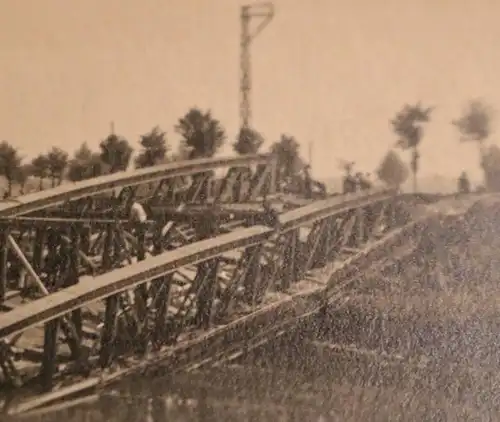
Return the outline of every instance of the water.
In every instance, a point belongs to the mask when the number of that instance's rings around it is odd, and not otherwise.
[[[142,422],[187,421],[210,422],[249,421],[262,422],[309,421],[313,422],[340,421],[444,421],[495,420],[500,411],[500,378],[486,368],[475,367],[471,361],[464,368],[448,367],[443,362],[432,367],[416,368],[413,364],[397,362],[363,354],[334,353],[317,345],[314,341],[318,336],[307,331],[299,330],[245,357],[243,361],[228,366],[171,377],[166,374],[152,379],[140,378],[128,379],[102,393],[92,402],[53,413],[24,418],[28,421],[107,422]]]

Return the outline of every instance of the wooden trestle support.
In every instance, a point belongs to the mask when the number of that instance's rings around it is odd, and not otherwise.
[[[38,379],[44,390],[51,390],[55,382],[66,383],[97,374],[101,384],[142,367],[164,362],[174,371],[190,365],[223,359],[230,352],[249,345],[290,319],[315,311],[341,292],[342,286],[357,279],[367,269],[383,264],[388,256],[409,253],[407,244],[416,229],[406,205],[391,191],[372,191],[323,199],[276,215],[260,208],[258,198],[274,194],[274,163],[266,156],[238,159],[168,165],[161,172],[155,168],[128,175],[114,175],[76,184],[65,192],[53,190],[34,198],[22,197],[20,203],[0,210],[2,241],[0,268],[4,314],[0,314],[1,364],[5,383],[20,385],[26,381],[25,362],[35,360],[39,366]],[[20,304],[15,292],[9,288],[8,268],[21,262],[37,291]],[[126,211],[132,200],[143,202],[153,217],[142,230],[126,220]],[[207,172],[223,166],[230,167],[227,177],[214,193],[207,193]],[[21,346],[23,338],[35,337],[43,326],[43,348],[39,353],[34,346]],[[176,176],[193,180],[191,187],[176,196],[172,191]],[[246,184],[240,182],[237,190],[230,181],[245,166]],[[102,194],[122,187],[121,193],[110,198]],[[203,227],[211,217],[218,221],[207,231]],[[327,275],[322,281],[313,277],[318,269]],[[257,165],[255,175],[251,178],[249,167]],[[109,376],[109,369],[118,371]]]

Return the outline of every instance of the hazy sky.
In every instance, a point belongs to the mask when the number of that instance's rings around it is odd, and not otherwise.
[[[304,145],[303,150],[307,155],[307,142],[314,141],[313,166],[316,177],[327,177],[338,173],[337,158],[351,158],[367,171],[372,171],[388,148],[396,141],[387,122],[403,103],[420,101],[437,106],[433,121],[429,124],[422,149],[422,173],[443,173],[455,178],[463,167],[478,175],[478,151],[470,145],[458,145],[456,132],[448,123],[461,111],[468,98],[482,97],[497,109],[500,104],[500,0],[275,0],[276,17],[253,44],[253,124],[271,143],[283,132],[293,134]],[[177,118],[191,106],[210,108],[226,127],[231,140],[235,137],[239,122],[239,2],[229,0],[0,0],[0,138],[18,145],[27,156],[56,145],[73,151],[84,139],[94,146],[109,132],[111,119],[115,121],[116,131],[135,143],[139,135],[157,124],[167,131],[171,141],[177,143],[179,137],[172,131]]]

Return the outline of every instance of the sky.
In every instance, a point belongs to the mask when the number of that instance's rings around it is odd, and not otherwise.
[[[307,158],[309,142],[313,142],[312,158],[313,176],[321,178],[336,177],[340,171],[339,159],[353,160],[361,171],[373,171],[396,139],[388,122],[404,104],[417,102],[436,107],[422,142],[421,171],[423,175],[440,174],[455,178],[465,169],[475,178],[480,177],[478,152],[474,145],[459,143],[459,136],[450,121],[459,116],[469,99],[481,98],[495,109],[500,108],[500,24],[500,0],[274,0],[275,17],[252,44],[252,125],[263,134],[268,145],[284,133],[295,136]],[[240,2],[231,0],[0,0],[0,138],[16,145],[27,158],[56,145],[72,152],[85,140],[94,148],[110,132],[110,122],[114,121],[115,131],[137,145],[138,137],[156,125],[166,130],[170,142],[176,146],[180,137],[173,130],[177,119],[193,106],[210,109],[227,130],[229,142],[234,141],[239,125],[239,104]],[[499,135],[492,133],[491,142],[495,142]],[[229,144],[222,153],[232,153]]]

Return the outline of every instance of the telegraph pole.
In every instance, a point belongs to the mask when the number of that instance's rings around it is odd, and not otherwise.
[[[240,108],[241,128],[249,128],[251,119],[251,102],[250,97],[252,84],[251,79],[251,60],[250,47],[252,42],[259,33],[267,26],[274,16],[274,8],[272,3],[258,3],[256,4],[242,6],[241,11],[241,62],[240,60],[241,73],[240,92],[241,96]],[[257,19],[260,21],[256,28],[252,31],[250,25],[252,19]]]

